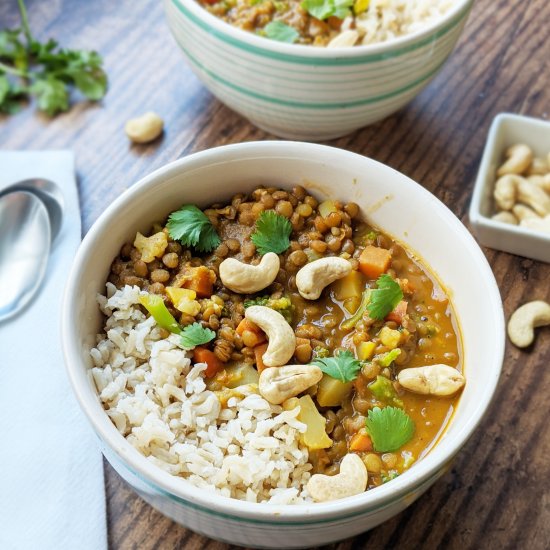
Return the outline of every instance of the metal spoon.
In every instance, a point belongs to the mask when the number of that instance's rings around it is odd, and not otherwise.
[[[59,186],[50,180],[38,178],[34,178],[20,181],[3,188],[0,187],[0,197],[14,191],[26,191],[34,194],[40,198],[44,204],[49,214],[51,230],[51,242],[53,243],[58,234],[61,227],[64,205],[64,200],[63,195]]]
[[[39,287],[44,277],[51,245],[51,230],[48,212],[42,201],[35,195],[28,192],[16,191],[0,196],[0,322],[12,317],[18,312],[32,299]]]

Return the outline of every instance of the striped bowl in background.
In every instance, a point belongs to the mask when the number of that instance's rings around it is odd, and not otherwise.
[[[178,44],[197,76],[218,99],[262,129],[285,138],[317,141],[338,137],[384,118],[407,104],[425,87],[441,68],[458,40],[474,0],[457,0],[456,5],[434,24],[424,30],[383,43],[347,48],[321,48],[283,43],[263,38],[234,27],[210,14],[194,0],[163,0],[170,28]]]

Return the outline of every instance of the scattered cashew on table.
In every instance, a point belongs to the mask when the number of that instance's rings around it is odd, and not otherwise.
[[[496,182],[493,194],[498,212],[491,216],[494,220],[535,230],[546,233],[550,233],[550,152],[546,158],[535,157],[530,147],[524,144],[517,144],[510,147],[506,152],[506,160],[497,170],[498,179]]]
[[[508,323],[508,335],[512,343],[518,347],[522,348],[527,347],[533,343],[535,335],[534,328],[550,325],[550,304],[544,301],[536,300],[527,303],[518,308],[511,316]]]

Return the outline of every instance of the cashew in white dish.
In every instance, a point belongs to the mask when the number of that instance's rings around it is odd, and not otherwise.
[[[536,218],[530,218],[524,219],[520,222],[520,226],[537,231],[546,233],[550,233],[550,215],[548,215],[543,218],[538,217]]]
[[[288,399],[296,396],[320,381],[323,375],[321,369],[315,365],[287,365],[279,367],[273,367],[265,369],[261,372],[259,379],[259,393],[269,402],[277,405],[282,403]]]
[[[412,368],[406,368],[400,371],[397,378],[400,385],[404,388],[414,393],[426,395],[447,396],[454,394],[465,385],[465,377],[457,370],[447,365],[439,364]]]
[[[499,178],[496,183],[494,193],[494,197],[498,207],[504,210],[510,210],[516,202],[520,202],[529,206],[540,215],[544,215],[550,212],[550,198],[541,188],[522,177],[514,174],[508,174]]]
[[[530,148],[524,144],[518,144],[510,146],[506,152],[507,160],[501,165],[497,171],[497,176],[502,176],[506,174],[521,174],[529,167],[533,158],[533,154]]]
[[[329,42],[327,46],[328,48],[343,47],[350,47],[354,45],[357,41],[359,37],[359,33],[355,30],[349,29],[344,31],[339,34]]]
[[[250,306],[245,311],[245,317],[249,320],[256,324],[267,334],[268,340],[268,347],[262,358],[264,364],[268,367],[278,367],[286,364],[294,353],[296,346],[296,338],[292,328],[280,313],[268,307],[262,306]]]
[[[545,192],[550,194],[550,173],[543,175],[533,175],[528,177],[527,180],[531,183],[537,186],[545,191]]]
[[[533,210],[527,206],[520,204],[516,204],[512,209],[512,213],[517,219],[520,223],[524,220],[532,218],[536,219],[540,219],[540,216]]]
[[[243,294],[251,294],[263,290],[273,282],[277,276],[280,266],[280,261],[278,255],[272,252],[268,252],[262,258],[258,265],[253,265],[244,263],[234,258],[228,258],[222,261],[219,267],[219,273],[221,281],[226,287],[235,292]]]
[[[525,304],[518,308],[511,316],[508,323],[508,335],[512,343],[516,346],[521,348],[528,347],[533,341],[535,336],[534,332],[534,328],[550,325],[550,304],[543,301],[537,300]]]
[[[518,220],[514,214],[510,212],[506,211],[502,211],[492,216],[492,220],[498,221],[509,224],[516,225],[518,224]]]
[[[154,112],[148,112],[141,116],[127,121],[125,127],[125,133],[132,142],[141,144],[150,142],[159,137],[163,130],[164,123],[162,118]]]
[[[319,298],[324,288],[331,283],[349,274],[352,269],[351,263],[346,259],[338,257],[326,257],[311,262],[307,264],[299,270],[296,276],[296,285],[299,292],[302,297],[309,300],[315,300]]]
[[[339,474],[331,476],[320,474],[314,474],[307,484],[307,489],[309,494],[315,502],[325,502],[340,499],[359,494],[365,491],[368,479],[368,474],[367,469],[360,457],[356,454],[351,453],[345,455],[341,462]]]
[[[532,159],[531,164],[526,172],[527,176],[534,175],[543,175],[550,171],[547,163],[545,158],[536,157]]]

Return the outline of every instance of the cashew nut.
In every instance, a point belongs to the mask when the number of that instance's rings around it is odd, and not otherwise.
[[[359,37],[359,33],[355,30],[348,29],[344,31],[339,34],[329,42],[327,46],[328,48],[341,47],[350,47],[354,45],[357,41]]]
[[[546,193],[550,193],[550,173],[543,175],[532,175],[527,178],[529,182],[543,189]]]
[[[258,265],[252,265],[241,262],[234,258],[228,258],[221,262],[219,266],[219,273],[221,281],[226,287],[235,292],[245,294],[251,294],[262,290],[271,284],[277,276],[280,266],[280,261],[278,255],[272,252],[268,252],[262,258]]]
[[[280,404],[290,398],[298,395],[321,380],[323,374],[320,368],[315,365],[286,365],[279,367],[273,367],[265,369],[261,372],[259,379],[259,392],[266,400],[273,404]]]
[[[510,210],[516,201],[526,204],[542,216],[550,212],[550,197],[539,187],[528,181],[524,178],[515,174],[506,174],[497,180],[494,192],[494,197],[497,204],[502,210]]]
[[[520,222],[529,218],[540,219],[540,216],[533,210],[527,206],[520,204],[516,204],[512,209],[513,214]]]
[[[516,225],[518,224],[518,220],[515,215],[510,212],[506,211],[502,211],[492,216],[492,220],[499,221],[505,223]]]
[[[366,488],[368,479],[368,472],[361,458],[356,454],[351,453],[344,456],[340,464],[340,470],[339,474],[331,476],[320,474],[314,474],[307,483],[307,490],[314,501],[319,502],[325,502],[339,499],[358,494],[364,492]]]
[[[507,159],[503,165],[501,165],[497,172],[498,177],[507,174],[522,174],[529,166],[533,158],[533,154],[531,150],[527,145],[521,144],[517,144],[508,148],[506,155]]]
[[[511,316],[508,323],[508,336],[513,344],[521,348],[529,346],[534,341],[534,328],[543,326],[550,325],[550,304],[543,301],[537,300],[525,304],[518,308]]]
[[[546,233],[550,233],[550,215],[548,215],[543,218],[538,217],[534,218],[533,217],[524,219],[520,222],[520,226],[523,227]]]
[[[126,134],[131,141],[135,143],[147,143],[153,141],[162,133],[164,124],[163,119],[153,112],[148,112],[141,116],[127,121],[125,127]]]
[[[251,306],[246,309],[245,314],[246,318],[256,324],[267,334],[268,340],[268,347],[262,358],[265,365],[269,367],[276,367],[285,365],[294,353],[296,346],[296,338],[292,328],[280,313],[268,307],[262,306]]]
[[[309,300],[317,300],[325,287],[329,284],[349,274],[352,269],[351,263],[349,261],[339,257],[326,257],[311,262],[307,264],[299,270],[296,276],[296,285],[299,292],[302,297]]]
[[[397,379],[400,385],[411,392],[426,395],[447,396],[456,393],[465,383],[465,377],[457,370],[447,365],[439,364],[412,368],[406,368],[399,372]]]
[[[536,157],[532,159],[532,161],[526,173],[530,176],[533,175],[543,175],[545,174],[550,170],[545,159],[540,157]]]

